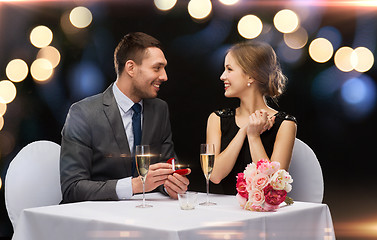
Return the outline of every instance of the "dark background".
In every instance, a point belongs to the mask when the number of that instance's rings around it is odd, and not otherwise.
[[[306,6],[297,1],[292,1],[290,5],[285,1],[240,1],[236,6],[223,6],[216,0],[212,0],[213,11],[210,17],[203,21],[192,20],[187,11],[187,1],[179,1],[173,9],[167,12],[158,11],[151,0],[87,1],[84,5],[92,11],[93,21],[90,26],[73,35],[65,34],[60,25],[60,16],[78,5],[73,1],[38,1],[14,3],[0,2],[0,79],[6,79],[5,68],[11,59],[20,58],[31,64],[38,50],[29,43],[29,33],[36,25],[45,25],[55,33],[52,45],[60,51],[62,58],[51,80],[46,84],[37,84],[30,75],[22,82],[16,83],[17,95],[14,101],[7,105],[7,111],[4,116],[4,126],[0,133],[0,176],[3,184],[0,190],[0,237],[10,237],[13,231],[4,205],[4,180],[9,163],[22,147],[36,140],[49,140],[60,144],[60,134],[69,106],[80,99],[103,91],[116,77],[113,66],[113,51],[122,36],[130,31],[142,31],[154,36],[163,43],[168,64],[167,69],[169,81],[162,85],[159,97],[169,103],[174,141],[178,157],[193,169],[190,179],[192,190],[205,191],[205,180],[199,166],[199,144],[205,142],[206,121],[211,112],[219,108],[237,106],[238,100],[224,98],[223,83],[218,79],[223,70],[224,53],[229,46],[244,39],[237,33],[237,24],[240,18],[247,14],[256,14],[266,26],[271,25],[273,17],[280,9],[305,9],[310,12],[311,19],[301,24],[309,31],[309,40],[303,49],[302,55],[298,61],[291,63],[284,61],[281,48],[283,35],[275,30],[269,34],[263,34],[256,39],[268,41],[274,48],[281,59],[283,70],[289,80],[286,93],[272,107],[293,114],[298,120],[297,137],[305,142],[314,150],[321,164],[325,182],[324,203],[328,204],[332,214],[337,239],[375,239],[377,235],[377,202],[375,141],[377,113],[375,96],[370,102],[353,105],[346,104],[341,96],[342,85],[349,79],[355,77],[367,78],[371,84],[368,89],[371,96],[376,95],[376,67],[361,75],[355,72],[343,73],[335,68],[333,58],[322,64],[313,61],[308,54],[308,44],[320,34],[321,27],[335,27],[342,38],[335,49],[343,46],[366,46],[374,53],[376,45],[377,17],[377,7],[363,7],[328,4]],[[365,106],[369,107],[367,111],[360,111]]]

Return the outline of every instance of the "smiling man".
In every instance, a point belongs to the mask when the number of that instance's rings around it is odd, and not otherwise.
[[[92,200],[110,200],[129,199],[134,194],[142,192],[142,182],[135,169],[135,146],[141,144],[150,146],[153,155],[145,183],[145,192],[159,188],[176,200],[178,193],[185,192],[189,183],[187,177],[174,173],[170,164],[165,161],[175,156],[169,117],[169,111],[166,102],[156,98],[161,84],[167,81],[167,75],[165,69],[167,62],[158,40],[144,33],[137,32],[125,35],[116,48],[114,54],[114,61],[117,79],[109,88],[102,93],[82,100],[72,105],[69,111],[62,133],[60,168],[61,178],[61,188],[63,196],[63,203]]]

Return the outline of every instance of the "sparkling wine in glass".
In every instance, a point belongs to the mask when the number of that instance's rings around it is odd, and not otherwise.
[[[143,201],[141,205],[137,205],[136,207],[141,208],[145,208],[152,207],[152,205],[146,204],[145,201],[145,182],[149,168],[151,155],[150,152],[150,146],[148,145],[137,145],[135,154],[136,166],[138,172],[141,177],[142,182],[143,186]]]
[[[204,175],[206,179],[207,194],[207,198],[206,202],[200,203],[200,205],[209,206],[216,205],[216,203],[212,202],[209,201],[209,183],[210,175],[211,175],[214,163],[215,157],[214,145],[212,144],[201,144],[200,149],[200,157],[201,165]]]

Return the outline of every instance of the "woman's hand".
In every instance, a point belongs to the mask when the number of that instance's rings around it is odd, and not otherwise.
[[[247,135],[250,136],[259,136],[264,132],[270,129],[273,125],[275,120],[275,116],[269,117],[268,112],[262,109],[256,111],[249,116],[249,121],[247,127]]]

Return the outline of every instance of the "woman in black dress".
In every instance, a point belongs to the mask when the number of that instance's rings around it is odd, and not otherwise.
[[[213,183],[221,185],[223,194],[236,194],[236,177],[238,172],[243,172],[247,164],[263,159],[279,162],[282,169],[288,170],[296,134],[296,121],[294,117],[275,110],[268,106],[266,102],[266,97],[277,98],[284,90],[286,79],[282,72],[275,53],[271,46],[266,43],[249,41],[235,44],[228,52],[225,58],[225,69],[220,78],[224,83],[226,97],[240,99],[240,106],[235,109],[226,109],[215,111],[209,116],[207,126],[207,143],[215,144],[215,163],[210,179]]]

